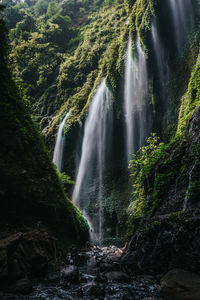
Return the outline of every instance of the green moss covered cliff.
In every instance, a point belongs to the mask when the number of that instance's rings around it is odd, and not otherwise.
[[[11,78],[10,72],[7,66],[7,41],[4,23],[1,19],[0,28],[0,35],[1,43],[0,50],[1,56],[0,93],[1,97],[0,106],[0,127],[1,133],[0,166],[1,179],[0,188],[0,226],[1,230],[9,230],[13,228],[21,228],[25,226],[35,227],[39,223],[46,228],[62,241],[70,243],[75,242],[82,242],[88,238],[88,226],[81,214],[74,206],[65,194],[49,155],[37,127],[31,119],[30,114],[29,103],[25,95],[23,88]]]

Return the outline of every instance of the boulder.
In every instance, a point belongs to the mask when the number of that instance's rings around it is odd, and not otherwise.
[[[78,283],[79,281],[80,275],[78,267],[73,265],[70,265],[66,267],[61,271],[62,278],[63,278],[71,282],[72,283]]]
[[[174,269],[170,271],[161,279],[160,286],[160,290],[164,300],[200,300],[200,276],[196,275],[196,274],[179,269]]]
[[[12,293],[16,293],[27,294],[31,292],[32,290],[32,282],[26,277],[24,278],[22,278],[18,280],[8,287],[8,292]]]
[[[16,233],[18,234],[13,234],[7,237],[0,240],[0,279],[3,279],[7,277],[9,272],[8,270],[10,267],[9,257],[10,257],[15,250],[22,236],[22,233]],[[8,266],[9,263],[9,268]]]
[[[85,296],[91,296],[100,297],[105,295],[105,287],[104,285],[93,281],[94,282],[91,282],[83,286],[81,290],[82,290],[82,294]]]
[[[105,277],[106,277],[108,281],[119,282],[130,282],[131,278],[125,273],[120,271],[118,272],[112,271],[114,272],[109,272],[105,273]]]
[[[185,269],[191,272],[198,272],[200,269],[200,253],[199,249],[200,239],[200,216],[195,216],[191,213],[186,212],[176,216],[168,215],[161,215],[147,219],[143,218],[143,219],[138,218],[133,221],[134,227],[134,232],[126,249],[121,258],[121,266],[129,275],[143,275],[141,274],[151,275],[166,274],[168,270],[176,268]]]
[[[11,283],[9,282],[14,282],[14,285],[10,289],[15,292],[15,290],[22,290],[26,291],[30,290],[30,281],[28,281],[27,277],[31,278],[36,276],[40,276],[50,271],[53,271],[56,266],[56,240],[45,231],[43,230],[33,230],[23,233],[9,234],[7,237],[0,239],[0,278],[2,283],[1,288],[4,289]]]

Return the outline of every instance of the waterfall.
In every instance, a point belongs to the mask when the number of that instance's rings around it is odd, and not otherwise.
[[[152,21],[151,33],[154,56],[154,59],[156,64],[157,70],[157,79],[158,77],[160,95],[159,95],[162,106],[163,111],[165,111],[164,120],[165,118],[165,123],[170,121],[167,118],[173,114],[169,112],[171,108],[172,112],[174,110],[173,99],[173,89],[169,85],[171,78],[171,74],[168,62],[168,58],[162,40],[158,31],[158,25],[156,17],[154,17]]]
[[[127,164],[130,160],[132,158],[132,154],[136,152],[139,148],[145,144],[145,140],[149,132],[150,124],[150,113],[148,99],[148,78],[146,61],[145,54],[137,41],[136,46],[134,52],[134,58],[132,58],[131,43],[129,40],[127,51],[125,66],[125,75],[124,98],[124,112],[125,116],[126,138],[126,152]]]
[[[103,193],[104,177],[105,173],[107,152],[109,151],[109,145],[111,144],[113,116],[112,105],[112,97],[111,93],[107,87],[104,79],[98,88],[96,93],[93,97],[85,124],[82,146],[82,151],[76,179],[76,184],[73,193],[72,200],[81,210],[86,212],[90,219],[90,223],[93,228],[93,234],[99,241],[102,239],[103,229]],[[91,214],[89,215],[90,210]]]
[[[188,34],[190,31],[192,27],[193,23],[193,15],[192,0],[169,0],[172,12],[174,26],[174,30],[177,48],[179,53],[184,46],[185,41],[186,42]]]
[[[66,115],[59,126],[58,133],[57,132],[56,142],[53,155],[53,161],[54,163],[57,167],[60,172],[61,170],[62,164],[63,148],[64,144],[63,129],[65,122],[65,121],[68,116],[68,112]]]
[[[167,62],[167,58],[165,52],[164,47],[162,44],[158,31],[158,26],[156,18],[154,18],[152,22],[151,32],[153,44],[153,47],[155,55],[157,66],[157,68],[159,75],[161,87],[162,90],[167,80],[169,80],[169,67]]]

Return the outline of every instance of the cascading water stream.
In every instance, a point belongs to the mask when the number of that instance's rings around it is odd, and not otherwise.
[[[134,58],[132,58],[131,41],[129,41],[127,51],[125,67],[125,75],[124,98],[124,112],[125,116],[126,136],[126,152],[127,164],[130,160],[132,158],[132,154],[136,152],[139,148],[145,144],[145,140],[149,132],[150,124],[150,113],[148,99],[148,81],[147,68],[145,54],[137,41],[136,46],[134,52]]]
[[[177,48],[180,53],[181,50],[184,46],[184,44],[187,39],[188,34],[190,31],[192,27],[193,23],[193,14],[192,1],[194,0],[169,0],[170,5],[171,7],[174,25],[174,30]]]
[[[169,72],[170,74],[169,67],[167,62],[167,58],[166,56],[164,47],[162,44],[161,39],[158,32],[158,26],[156,18],[154,18],[152,22],[151,33],[152,37],[153,47],[155,55],[158,73],[159,73],[159,79],[161,86],[162,91],[164,88],[165,83],[169,80]]]
[[[106,157],[111,139],[113,118],[112,103],[112,94],[106,86],[105,80],[103,80],[92,100],[89,110],[87,118],[85,123],[81,157],[76,178],[76,184],[73,193],[72,200],[83,212],[83,210],[87,212],[93,207],[98,206],[93,212],[90,217],[90,224],[92,225],[93,235],[94,238],[100,241],[102,239],[103,227],[103,206],[102,208],[104,176],[106,167]]]
[[[63,133],[63,129],[65,122],[65,121],[69,114],[67,113],[66,115],[59,126],[58,132],[57,135],[56,142],[53,155],[53,161],[54,163],[57,167],[59,171],[61,171],[62,163],[63,152],[64,140]]]

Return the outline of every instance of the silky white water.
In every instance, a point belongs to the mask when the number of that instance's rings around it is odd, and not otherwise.
[[[158,32],[158,26],[156,18],[154,18],[152,22],[151,32],[153,44],[153,47],[155,55],[156,62],[157,64],[157,68],[159,75],[161,86],[161,88],[162,90],[167,80],[169,80],[169,73],[170,73],[166,55],[164,47],[162,44],[161,39]]]
[[[99,241],[102,239],[103,227],[103,182],[104,174],[106,167],[106,154],[109,148],[109,144],[111,143],[112,135],[112,122],[113,118],[112,103],[112,95],[108,88],[106,87],[105,80],[103,80],[92,100],[88,113],[84,129],[84,135],[82,145],[82,152],[76,178],[76,184],[73,192],[72,201],[83,211],[87,211],[87,215],[89,215],[89,211],[93,208],[90,218],[90,222],[93,228],[93,236],[96,236]],[[95,203],[90,203],[95,200]]]
[[[146,60],[145,55],[141,47],[137,41],[137,43],[134,52],[134,58],[132,58],[131,49],[131,43],[129,40],[127,51],[125,67],[124,105],[125,124],[126,132],[126,154],[127,164],[132,158],[132,154],[136,152],[139,148],[145,144],[145,140],[147,136],[148,128],[150,126],[149,122],[148,109],[148,78]]]
[[[193,24],[193,16],[192,1],[194,0],[169,0],[172,12],[173,19],[174,25],[174,30],[177,48],[179,52],[182,50],[187,39],[187,36],[191,29]]]
[[[62,167],[63,147],[64,145],[63,129],[65,122],[65,121],[68,116],[68,112],[66,115],[59,126],[58,133],[57,132],[56,142],[53,155],[53,161],[54,163],[57,167],[60,172]]]

